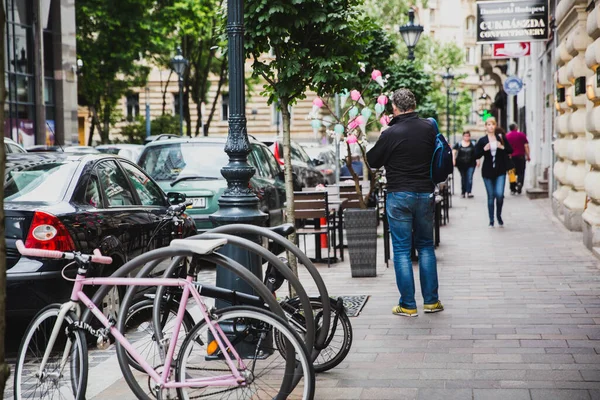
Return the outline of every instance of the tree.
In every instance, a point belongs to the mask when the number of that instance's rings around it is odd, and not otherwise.
[[[88,0],[76,2],[77,45],[78,55],[83,62],[78,81],[79,104],[88,107],[92,116],[92,122],[90,130],[89,144],[91,144],[95,129],[99,130],[101,143],[108,143],[111,125],[115,122],[112,114],[118,102],[130,87],[144,86],[150,68],[142,63],[142,59],[149,58],[163,47],[165,38],[160,16],[162,4],[161,0],[120,0],[117,8],[112,0]]]
[[[223,86],[226,82],[227,68],[227,60],[226,53],[221,53],[220,49],[225,47],[225,38],[223,34],[225,19],[223,0],[170,0],[170,4],[163,8],[161,16],[165,34],[168,38],[161,53],[156,56],[154,61],[156,65],[166,68],[171,68],[170,61],[173,50],[176,46],[180,46],[182,50],[182,55],[188,60],[189,64],[183,77],[183,112],[186,123],[187,132],[191,134],[192,128],[190,109],[190,98],[195,103],[198,121],[194,135],[199,136],[202,117],[202,103],[208,103],[208,95],[210,87],[210,76],[218,76],[217,88],[213,103],[217,102]],[[215,110],[214,106],[209,113],[208,121],[203,128],[203,134],[207,135]],[[168,85],[165,85],[165,94]]]
[[[5,230],[4,223],[5,218],[4,209],[4,185],[0,190],[0,394],[4,395],[5,386],[10,374],[10,369],[5,360],[5,345],[4,347],[6,328],[6,255]],[[5,55],[5,15],[4,2],[0,6],[0,53]],[[4,135],[0,135],[0,176],[4,177],[5,171],[5,158]],[[4,128],[4,123],[5,85],[0,85],[0,126]],[[1,62],[0,69],[0,76],[4,76],[5,70],[5,65]]]
[[[290,107],[305,96],[306,89],[310,89],[320,94],[335,93],[355,79],[362,52],[372,38],[360,32],[375,30],[375,25],[370,19],[361,17],[358,7],[360,0],[256,0],[247,4],[245,12],[246,32],[245,45],[247,56],[253,60],[253,76],[262,78],[265,83],[262,94],[268,97],[269,104],[275,102],[280,105],[283,125],[283,146],[287,204],[286,217],[288,222],[295,223],[293,204],[293,184],[290,148]],[[295,262],[292,258],[291,263],[296,274]]]

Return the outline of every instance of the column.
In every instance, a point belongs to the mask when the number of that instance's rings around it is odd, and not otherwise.
[[[588,172],[585,178],[585,190],[587,197],[587,203],[582,216],[583,220],[582,227],[584,244],[590,249],[600,246],[600,90],[598,78],[600,71],[600,7],[596,7],[588,14],[587,25],[587,33],[594,41],[588,48],[585,55],[587,66],[596,73],[587,79],[587,96],[591,103],[588,107],[586,126],[588,133],[585,156],[587,163]]]

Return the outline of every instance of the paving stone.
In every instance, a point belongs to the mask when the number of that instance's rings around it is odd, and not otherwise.
[[[417,400],[459,400],[472,399],[473,394],[471,389],[419,389]]]
[[[414,388],[364,388],[361,394],[360,399],[371,400],[388,400],[412,400],[417,399],[418,389]]]
[[[521,389],[474,389],[473,392],[474,397],[472,398],[475,400],[531,400],[529,390]]]
[[[532,400],[590,400],[590,393],[586,390],[575,390],[553,389],[549,390],[543,389],[531,389],[531,396]]]

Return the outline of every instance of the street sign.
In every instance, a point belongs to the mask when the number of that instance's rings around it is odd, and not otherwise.
[[[519,42],[515,43],[493,43],[493,58],[516,58],[530,55],[531,47],[530,42]]]
[[[522,79],[516,76],[509,76],[511,77],[507,77],[504,83],[503,87],[505,92],[509,95],[516,95],[522,90],[523,84]]]
[[[548,16],[548,0],[521,0],[519,1],[483,1],[477,2],[477,43],[500,43],[547,40],[549,35]]]

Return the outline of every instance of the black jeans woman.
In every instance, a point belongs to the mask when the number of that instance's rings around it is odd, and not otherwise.
[[[475,156],[475,146],[471,139],[471,135],[469,131],[465,131],[460,142],[456,143],[453,149],[453,154],[454,164],[458,169],[461,175],[461,197],[463,198],[467,197],[472,199],[472,189],[473,175],[476,167],[479,163]]]
[[[504,222],[502,218],[502,213],[506,176],[509,160],[509,156],[513,150],[505,137],[503,129],[497,127],[496,121],[493,117],[486,120],[485,127],[486,131],[486,135],[479,139],[475,147],[475,157],[478,159],[483,157],[482,174],[483,180],[486,188],[488,203],[489,227],[494,228],[494,208],[496,208],[496,218],[500,228],[504,227]]]

